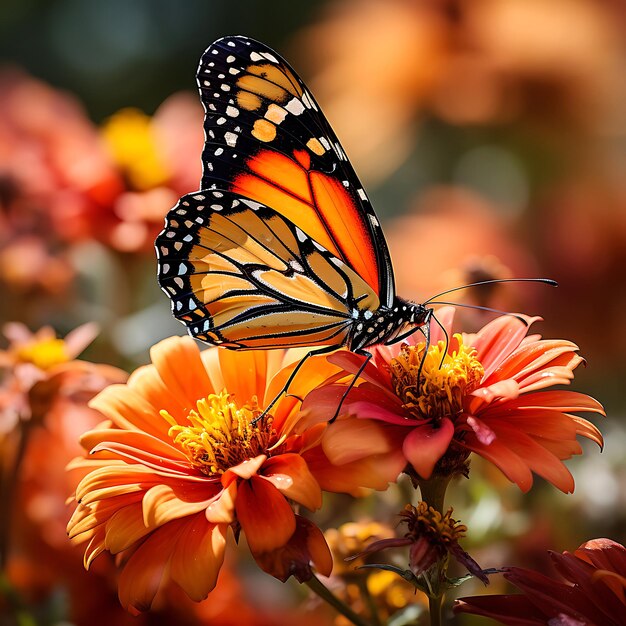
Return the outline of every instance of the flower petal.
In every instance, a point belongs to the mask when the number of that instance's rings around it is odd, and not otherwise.
[[[162,525],[172,520],[188,516],[205,510],[209,504],[215,497],[218,490],[214,485],[197,485],[193,486],[182,483],[176,486],[168,484],[158,484],[147,490],[142,501],[143,521],[146,526],[154,527]]]
[[[294,513],[283,495],[269,482],[258,476],[253,476],[250,480],[244,481],[239,485],[236,502],[235,503],[237,518],[241,525],[252,553],[256,554],[270,551],[285,545],[295,530],[296,525]]]
[[[175,521],[160,528],[149,535],[131,556],[120,575],[118,583],[119,587],[119,599],[124,608],[134,614],[140,613],[149,609],[160,586],[170,557],[176,543],[176,539],[183,522]]]
[[[304,454],[309,468],[324,491],[336,493],[347,493],[357,497],[363,497],[367,489],[386,490],[391,482],[395,482],[398,476],[407,464],[401,449],[401,443],[404,437],[404,432],[398,438],[397,446],[385,454],[368,455],[361,459],[339,465],[333,465],[323,452],[321,447],[308,451]]]
[[[430,424],[416,427],[406,436],[402,447],[404,455],[407,460],[421,477],[426,479],[430,478],[436,464],[449,448],[454,432],[454,426],[451,420],[447,418],[442,418],[439,428],[433,428]]]
[[[386,428],[376,421],[372,420],[353,419],[339,419],[328,427],[322,440],[322,447],[330,462],[335,465],[342,465],[368,456],[386,454],[397,448],[398,443],[406,432],[405,428]]]
[[[188,411],[195,407],[196,401],[212,392],[218,392],[222,390],[213,390],[205,368],[200,357],[200,353],[197,343],[190,337],[170,337],[153,346],[150,351],[151,359],[158,373],[169,393]]]
[[[193,600],[198,602],[206,598],[209,593],[215,587],[220,569],[223,563],[226,543],[227,525],[213,525],[207,522],[204,516],[199,515],[191,518],[180,531],[170,562],[170,576],[185,592]]]
[[[255,555],[255,559],[262,569],[273,576],[284,582],[292,575],[300,582],[304,582],[310,579],[313,574],[310,563],[314,565],[318,572],[324,576],[329,576],[332,570],[333,561],[330,550],[320,529],[307,519],[296,515],[296,529],[289,541],[283,546],[275,550]]]
[[[322,503],[322,493],[319,485],[311,473],[302,455],[289,453],[269,458],[263,466],[261,474],[288,498],[303,505],[312,511],[318,509]]]
[[[471,336],[465,335],[463,340],[466,345],[472,345],[477,351],[477,356],[485,370],[484,379],[488,379],[491,374],[520,344],[532,323],[542,318],[521,316],[528,324],[523,323],[520,319],[511,315],[505,315],[497,318],[485,326],[477,333]]]

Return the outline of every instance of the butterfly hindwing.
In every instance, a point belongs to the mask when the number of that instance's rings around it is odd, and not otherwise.
[[[159,264],[159,284],[171,299],[173,314],[188,326],[190,334],[198,339],[232,348],[272,348],[284,346],[309,346],[347,343],[352,323],[358,311],[378,309],[379,300],[369,285],[347,265],[301,230],[298,226],[271,208],[227,190],[206,190],[184,196],[168,215],[165,228],[156,241]]]
[[[390,305],[394,294],[393,273],[386,243],[374,211],[334,132],[307,88],[287,62],[265,45],[245,37],[236,36],[220,39],[210,46],[203,55],[198,71],[198,84],[206,112],[205,123],[206,142],[203,153],[203,189],[226,189],[271,207],[350,267],[367,282],[383,304]]]

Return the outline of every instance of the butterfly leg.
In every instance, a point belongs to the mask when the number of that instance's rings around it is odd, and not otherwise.
[[[373,355],[367,351],[358,349],[360,350],[355,350],[355,354],[358,354],[366,357],[360,366],[357,372],[346,389],[342,395],[334,415],[327,423],[332,423],[336,420],[338,416],[342,406],[347,396],[356,383],[356,382],[365,368],[367,364],[371,359]]]
[[[278,394],[274,398],[263,411],[262,413],[253,420],[252,424],[255,424],[266,416],[282,395],[287,392],[289,387],[295,378],[297,374],[306,361],[312,356],[317,356],[330,353],[337,350],[337,346],[327,346],[308,352],[300,361],[289,376],[285,384]]]

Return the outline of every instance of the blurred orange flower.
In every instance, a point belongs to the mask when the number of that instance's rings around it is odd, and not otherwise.
[[[597,626],[618,626],[624,623],[626,612],[626,547],[609,539],[595,539],[582,544],[575,552],[549,553],[558,575],[548,575],[531,570],[513,567],[503,569],[504,577],[524,593],[517,595],[499,595],[467,597],[459,599],[454,612],[474,614],[490,618],[511,626],[523,624],[528,626],[550,624]]]
[[[275,404],[270,416],[254,421],[281,389],[301,352],[271,351],[235,352],[214,348],[201,352],[191,338],[172,337],[156,345],[151,352],[153,364],[136,370],[126,385],[114,385],[105,390],[90,403],[111,420],[83,436],[82,443],[90,457],[77,459],[72,466],[88,473],[76,488],[77,507],[67,529],[75,542],[89,541],[84,558],[86,568],[104,549],[116,554],[124,565],[119,584],[121,604],[134,612],[148,609],[163,580],[174,580],[193,600],[203,600],[215,585],[224,555],[228,527],[232,528],[237,539],[241,529],[260,568],[284,581],[291,575],[302,581],[311,577],[311,561],[319,572],[329,575],[333,560],[320,530],[305,518],[292,512],[292,501],[313,511],[321,506],[321,484],[336,491],[381,484],[381,474],[368,459],[348,467],[322,468],[324,455],[316,450],[326,424],[297,431],[299,399],[314,384],[337,370],[322,359],[309,360],[290,388],[290,394]]]
[[[573,391],[545,389],[557,384],[568,384],[573,377],[573,371],[582,361],[575,344],[564,340],[541,340],[537,334],[526,337],[529,325],[538,318],[502,316],[486,325],[476,334],[452,333],[453,309],[445,308],[438,312],[438,319],[447,332],[432,324],[430,346],[426,352],[425,342],[417,343],[414,335],[401,345],[375,347],[373,362],[366,364],[361,383],[351,390],[342,406],[343,415],[325,434],[325,450],[341,449],[352,422],[373,421],[386,424],[418,477],[428,479],[434,474],[445,476],[467,472],[466,459],[472,451],[493,463],[525,492],[533,485],[532,472],[536,472],[564,492],[574,490],[574,480],[562,461],[582,452],[577,435],[585,436],[602,446],[602,436],[596,427],[571,412],[605,413],[602,406],[591,397]],[[340,380],[310,392],[303,406],[315,419],[322,420],[333,414],[345,382]],[[362,357],[342,350],[327,359],[354,375],[362,363]]]

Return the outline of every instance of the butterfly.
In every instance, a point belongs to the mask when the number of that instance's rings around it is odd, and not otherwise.
[[[216,41],[203,53],[196,78],[205,112],[205,143],[202,155],[203,172],[200,190],[184,196],[168,214],[165,227],[156,240],[159,285],[170,298],[174,316],[186,325],[190,334],[199,340],[232,349],[264,349],[308,346],[311,354],[327,352],[344,347],[370,358],[366,348],[383,343],[395,343],[420,328],[427,328],[433,309],[397,297],[389,250],[377,216],[354,170],[324,114],[303,81],[281,56],[260,42],[241,36],[228,36]]]

